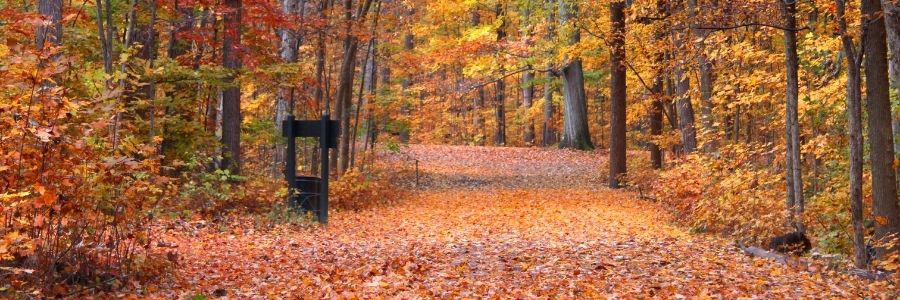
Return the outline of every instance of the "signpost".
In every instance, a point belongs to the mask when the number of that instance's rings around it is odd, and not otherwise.
[[[329,148],[336,148],[340,130],[338,121],[330,120],[327,112],[323,112],[321,120],[295,120],[294,115],[288,115],[282,125],[283,136],[287,138],[287,147],[285,176],[288,182],[289,190],[289,206],[295,206],[299,204],[304,211],[314,211],[320,224],[328,224],[328,204]],[[312,196],[316,192],[306,184],[299,186],[296,171],[296,137],[318,137],[320,144],[321,175],[320,179],[321,183],[318,191],[318,203],[312,206],[307,199],[302,198]],[[301,180],[308,181],[314,178],[307,177]],[[299,196],[294,193],[300,187]],[[306,188],[311,190],[302,190]]]

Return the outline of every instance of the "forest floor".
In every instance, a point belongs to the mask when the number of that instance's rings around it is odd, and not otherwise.
[[[332,213],[329,226],[306,228],[288,227],[269,230],[244,229],[240,227],[192,226],[167,231],[161,238],[178,252],[179,264],[172,276],[152,286],[131,289],[151,296],[172,298],[225,296],[233,298],[492,298],[624,298],[647,297],[674,298],[733,298],[747,296],[761,298],[890,298],[898,296],[891,283],[864,281],[818,267],[795,268],[742,254],[730,241],[703,234],[689,234],[687,229],[674,225],[664,208],[652,202],[640,200],[629,192],[606,189],[602,167],[605,155],[600,152],[582,152],[528,148],[495,148],[442,146],[411,146],[406,152],[421,163],[422,182],[396,203],[356,212],[348,211]]]

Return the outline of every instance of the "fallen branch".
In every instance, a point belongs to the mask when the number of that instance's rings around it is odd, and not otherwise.
[[[736,244],[744,253],[754,257],[767,258],[788,266],[797,267],[808,267],[812,264],[805,259],[767,250],[757,247],[752,246],[748,247],[744,246],[743,243],[738,241]],[[848,274],[864,279],[875,281],[889,279],[892,273],[882,271],[853,268],[843,270]]]

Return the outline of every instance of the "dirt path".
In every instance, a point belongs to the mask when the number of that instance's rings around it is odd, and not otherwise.
[[[723,241],[706,236],[692,235],[671,224],[666,213],[654,204],[636,199],[628,194],[603,188],[600,154],[556,150],[435,146],[412,146],[408,153],[419,160],[424,175],[420,188],[398,204],[359,212],[337,212],[332,215],[331,224],[324,230],[290,229],[263,232],[235,229],[174,233],[169,239],[177,244],[181,263],[175,277],[148,291],[155,296],[211,295],[219,288],[233,298],[358,297],[419,298],[523,298],[546,297],[554,298],[721,297],[756,296],[762,298],[860,298],[893,288],[882,283],[868,283],[834,274],[795,270],[763,260],[748,258]]]

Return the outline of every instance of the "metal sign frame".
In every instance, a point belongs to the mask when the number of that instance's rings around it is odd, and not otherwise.
[[[319,224],[328,224],[328,195],[329,173],[329,148],[337,148],[337,143],[340,132],[339,124],[337,120],[331,120],[327,112],[324,112],[320,120],[296,120],[293,115],[288,115],[282,124],[282,136],[287,138],[287,145],[285,163],[285,176],[288,183],[290,198],[294,197],[293,193],[297,188],[296,177],[296,137],[314,137],[318,138],[320,143],[321,179],[320,195],[316,213]]]

